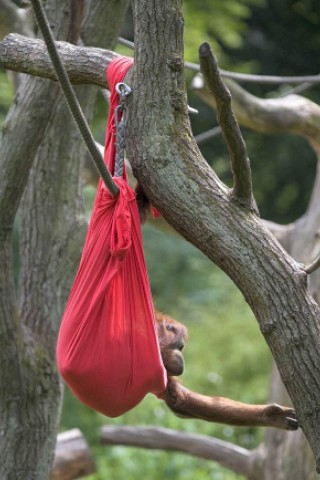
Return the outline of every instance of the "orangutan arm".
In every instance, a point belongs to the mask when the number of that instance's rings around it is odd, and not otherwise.
[[[235,401],[222,397],[208,397],[189,390],[181,385],[175,377],[169,377],[167,387],[162,397],[170,409],[178,416],[186,418],[196,418],[208,421],[238,426],[267,426],[290,430],[296,430],[298,427],[298,423],[295,417],[295,413],[292,408],[282,407],[276,404],[262,405],[250,405]]]

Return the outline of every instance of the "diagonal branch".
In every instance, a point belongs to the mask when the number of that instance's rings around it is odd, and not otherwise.
[[[157,449],[182,452],[191,455],[209,460],[215,461],[236,473],[247,476],[251,473],[252,461],[253,453],[248,450],[228,442],[225,442],[219,439],[202,435],[186,433],[164,428],[150,427],[116,427],[104,426],[101,430],[101,440],[103,444],[112,445],[124,445],[152,449]]]
[[[56,76],[44,43],[42,40],[32,39],[16,34],[9,34],[0,44],[0,66],[5,68],[11,70],[45,78],[56,80]],[[68,73],[71,83],[76,84],[87,84],[96,85],[103,88],[106,88],[106,79],[105,70],[108,64],[114,59],[118,57],[116,53],[99,48],[74,46],[66,42],[56,42],[61,57]]]
[[[268,98],[266,99],[257,97],[247,91],[232,80],[226,80],[225,82],[231,92],[232,98],[232,108],[240,124],[255,131],[265,133],[286,132],[303,136],[308,140],[315,151],[320,151],[320,106],[308,99],[298,95],[289,95],[285,97],[277,98]],[[205,103],[216,110],[217,106],[216,101],[205,86],[203,80],[199,75],[195,75],[192,86]]]
[[[298,95],[289,95],[284,98],[260,98],[251,94],[231,80],[227,80],[226,83],[232,94],[232,106],[240,124],[255,131],[266,133],[286,132],[305,137],[318,156],[318,165],[312,193],[307,210],[303,216],[295,222],[285,226],[263,221],[265,225],[275,236],[285,249],[301,262],[308,264],[318,251],[318,228],[320,217],[320,205],[319,201],[320,183],[320,163],[319,159],[320,145],[320,106],[308,99]],[[193,78],[193,87],[201,98],[213,109],[217,108],[216,101],[204,84],[202,76],[198,75]]]
[[[305,270],[307,274],[310,274],[317,270],[320,266],[320,254],[311,264],[305,267]]]
[[[231,95],[229,91],[222,81],[219,71],[217,61],[208,43],[203,43],[199,49],[199,54],[201,70],[210,91],[214,96],[217,106],[217,117],[227,144],[230,154],[231,165],[234,179],[233,195],[252,208],[254,202],[252,192],[252,185],[250,165],[245,143],[242,137],[238,123],[233,113],[231,106]]]

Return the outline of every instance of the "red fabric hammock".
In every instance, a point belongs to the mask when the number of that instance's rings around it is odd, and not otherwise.
[[[149,393],[160,395],[166,388],[167,376],[162,360],[156,335],[154,310],[142,246],[141,230],[134,190],[127,184],[125,171],[124,178],[114,178],[121,192],[115,199],[100,181],[80,264],[62,320],[57,345],[57,360],[60,373],[76,397],[89,406],[109,417],[119,416],[135,406]],[[118,99],[115,89],[116,83],[121,82],[132,63],[131,59],[120,57],[110,64],[107,71],[108,82],[111,92],[111,102],[106,135],[105,162],[112,174],[114,170],[115,147],[114,130],[114,112]]]

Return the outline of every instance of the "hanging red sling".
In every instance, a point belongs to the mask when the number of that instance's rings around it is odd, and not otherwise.
[[[134,190],[127,184],[125,170],[123,178],[114,177],[121,193],[114,198],[100,181],[80,264],[61,323],[57,347],[57,360],[60,373],[76,397],[89,406],[110,417],[119,416],[135,406],[149,393],[160,395],[166,388],[167,378],[156,336],[154,310],[142,246],[141,230]],[[105,163],[113,175],[114,169],[115,148],[114,137],[114,111],[118,101],[115,85],[122,81],[127,71],[132,65],[132,60],[121,56],[110,64],[107,71],[108,83],[111,93],[111,99],[107,130],[105,152]]]

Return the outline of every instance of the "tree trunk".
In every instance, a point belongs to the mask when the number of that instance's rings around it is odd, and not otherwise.
[[[302,265],[297,263],[282,249],[253,212],[242,207],[229,189],[222,184],[201,156],[192,138],[187,115],[183,69],[182,19],[182,2],[153,1],[134,1],[136,63],[132,75],[127,78],[134,88],[128,132],[128,155],[133,167],[133,171],[153,203],[176,230],[198,247],[228,274],[241,290],[259,322],[261,330],[275,358],[282,378],[293,401],[302,427],[312,447],[316,460],[320,460],[320,435],[318,394],[320,387],[320,372],[317,360],[320,349],[319,308],[307,290],[307,279]],[[150,21],[150,11],[157,20],[156,24]],[[142,34],[141,23],[145,26]]]
[[[264,442],[260,447],[260,451],[263,462],[259,459],[262,465],[261,472],[261,480],[303,480],[316,480],[318,477],[314,458],[310,447],[304,435],[302,430],[298,430],[294,435],[288,435],[284,432],[273,429],[267,429],[265,435]],[[276,366],[274,365],[272,373],[270,392],[270,400],[278,403],[283,402],[290,405],[290,400],[279,374]]]
[[[291,132],[307,138],[318,157],[318,167],[313,189],[306,213],[295,222],[289,225],[277,225],[270,222],[264,223],[273,233],[286,250],[295,260],[309,264],[316,258],[320,250],[319,232],[320,212],[320,162],[319,158],[320,132],[319,124],[320,114],[320,107],[304,97],[293,95],[276,99],[262,99],[251,95],[232,81],[226,81],[232,93],[234,110],[240,123],[254,130],[261,131],[265,133],[277,131]],[[260,478],[267,480],[285,480],[289,478],[293,480],[313,480],[317,478],[314,459],[310,448],[301,429],[293,435],[288,435],[284,432],[271,429],[266,431],[264,443],[260,448],[256,456],[261,472]],[[290,404],[290,400],[276,367],[274,365],[271,382],[269,401],[284,404]],[[319,305],[320,271],[317,270],[309,276],[309,290]],[[212,107],[216,109],[216,102],[205,87],[199,76],[194,84],[201,97]]]
[[[1,165],[4,173],[0,188],[1,260],[1,277],[0,281],[1,299],[1,335],[0,339],[1,373],[0,406],[1,429],[0,446],[0,477],[4,479],[44,479],[48,477],[53,456],[57,426],[57,415],[60,403],[60,386],[54,363],[51,346],[51,355],[47,350],[43,341],[32,332],[21,322],[16,299],[12,267],[11,238],[14,216],[27,180],[30,167],[40,141],[50,117],[50,112],[57,94],[57,88],[52,89],[48,82],[31,79],[27,79],[19,88],[15,101],[8,115],[2,133],[2,150]],[[59,35],[66,28],[64,23],[65,13],[62,3],[57,2],[57,16],[52,16],[52,22],[56,27],[56,31]],[[40,240],[38,232],[35,237]]]
[[[290,477],[290,480],[316,480],[318,476],[315,470],[315,462],[310,448],[302,431],[298,431],[294,436],[286,435],[281,432],[271,429],[266,432],[264,443],[264,447],[266,455],[263,480],[286,480]],[[310,202],[307,211],[304,216],[293,224],[293,228],[289,228],[286,235],[283,239],[289,253],[296,259],[304,263],[309,264],[319,254],[320,248],[319,235],[320,207],[320,155],[318,154],[318,165],[316,177]],[[277,368],[274,366],[272,376],[270,390],[270,401],[272,401],[288,403],[288,395],[279,375]],[[309,289],[318,303],[320,299],[319,293],[320,289],[320,271],[318,270],[309,276]]]
[[[80,180],[81,163],[84,157],[85,149],[56,84],[52,82],[29,78],[20,87],[3,129],[2,144],[1,170],[4,174],[0,186],[0,292],[0,361],[1,365],[0,414],[1,421],[0,452],[0,477],[4,480],[15,479],[45,480],[50,474],[60,410],[61,390],[55,362],[55,343],[59,322],[80,254],[85,231],[83,219]],[[101,0],[92,2],[83,28],[85,40],[109,48],[117,37],[128,4],[127,0],[105,2]],[[29,179],[20,210],[20,266],[18,300],[16,297],[12,271],[11,236],[14,217],[29,174]],[[47,7],[49,18],[56,38],[65,38],[69,23],[67,2],[48,0]],[[97,90],[80,86],[78,93],[86,114],[90,119]]]

